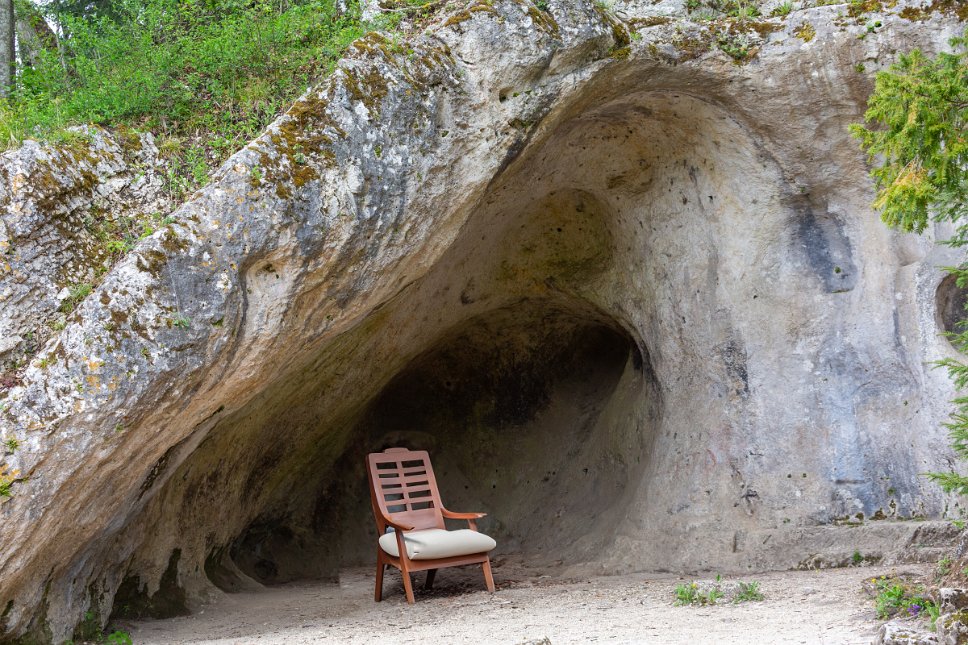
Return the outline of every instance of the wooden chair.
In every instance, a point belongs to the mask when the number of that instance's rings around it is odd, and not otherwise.
[[[495,591],[488,553],[497,544],[493,539],[477,531],[475,520],[484,517],[486,513],[454,513],[443,507],[428,453],[424,451],[412,451],[405,448],[389,448],[383,452],[368,454],[367,461],[371,500],[379,537],[374,601],[382,601],[383,574],[389,564],[401,571],[408,604],[415,603],[410,573],[427,570],[425,589],[431,589],[437,568],[481,563],[488,592]],[[446,530],[444,519],[467,520],[470,529]]]

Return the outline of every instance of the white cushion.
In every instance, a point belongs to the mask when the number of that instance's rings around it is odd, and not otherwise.
[[[496,548],[496,542],[490,536],[468,529],[453,530],[435,529],[405,531],[404,537],[408,558],[414,560],[426,560],[453,557],[486,552]],[[396,536],[393,531],[379,537],[379,545],[387,553],[396,558],[399,554]]]

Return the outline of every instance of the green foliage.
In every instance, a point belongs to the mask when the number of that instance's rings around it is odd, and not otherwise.
[[[923,232],[930,220],[949,221],[955,224],[955,234],[946,243],[959,248],[968,242],[968,224],[963,219],[968,211],[968,91],[968,34],[967,28],[963,37],[950,40],[953,53],[940,53],[932,59],[915,50],[904,56],[887,71],[878,73],[865,117],[872,126],[854,124],[851,130],[876,165],[871,172],[878,189],[875,205],[885,222],[904,231]],[[946,424],[954,450],[960,459],[968,459],[968,395],[954,398],[955,410]],[[968,493],[968,478],[955,472],[926,474],[947,492]],[[945,368],[957,389],[963,392],[968,384],[968,364],[949,357],[935,364]],[[968,324],[962,321],[957,332],[947,334],[953,346],[963,352],[968,351]],[[968,288],[968,267],[947,267],[960,289]]]
[[[965,38],[957,38],[950,41],[955,53],[942,53],[931,59],[917,50],[903,56],[888,70],[877,74],[874,91],[869,100],[865,118],[872,126],[856,124],[850,128],[877,167],[871,171],[879,192],[874,203],[885,222],[904,231],[922,232],[931,219],[956,222],[965,215],[968,201],[968,139],[964,136],[968,127],[968,50]],[[951,244],[966,244],[965,228],[961,226]]]
[[[699,582],[683,583],[678,584],[674,591],[675,600],[674,604],[678,606],[697,605],[701,606],[714,605],[728,595],[722,588],[722,576],[717,574],[714,585],[708,586],[704,582],[701,589]],[[763,600],[764,596],[759,588],[759,582],[743,582],[739,581],[734,591],[730,590],[731,602],[738,603]]]
[[[693,604],[696,600],[698,596],[698,591],[695,583],[689,584],[681,583],[676,586],[674,592],[676,605],[681,606]]]
[[[760,16],[759,3],[755,0],[686,0],[686,9],[692,13],[701,9],[711,11],[731,17],[743,20],[751,19]],[[792,3],[789,8],[792,9]]]
[[[60,305],[60,312],[67,314],[71,313],[74,309],[85,297],[91,293],[93,289],[92,285],[85,283],[77,283],[69,286],[69,294]]]
[[[15,438],[8,438],[2,442],[5,448],[10,452],[14,452],[20,447],[20,442]]]
[[[129,633],[119,630],[115,630],[115,631],[107,635],[104,642],[110,645],[133,645],[132,639]]]
[[[698,590],[698,584],[694,582],[688,584],[684,583],[677,585],[674,592],[676,600],[674,604],[678,606],[695,605],[715,605],[716,601],[722,598],[724,594],[718,587],[714,587],[704,594]]]
[[[944,557],[937,562],[935,572],[935,579],[939,581],[949,574],[952,569],[953,560],[949,557]]]
[[[728,31],[723,31],[717,34],[716,41],[718,48],[731,57],[738,63],[745,61],[750,55],[752,50],[752,44],[749,35],[745,33],[732,33]]]
[[[765,597],[759,589],[759,582],[754,581],[749,583],[743,582],[739,582],[739,589],[733,601],[737,603],[752,601],[762,601]]]
[[[114,630],[109,634],[105,634],[101,627],[99,617],[92,611],[87,611],[84,615],[83,620],[76,626],[74,634],[75,639],[79,639],[85,642],[110,645],[133,645],[133,641],[129,633],[121,630]]]
[[[13,484],[21,480],[18,476],[20,471],[9,471],[5,465],[0,464],[0,497],[11,497]]]
[[[36,65],[22,68],[13,98],[0,102],[0,146],[15,146],[26,137],[59,138],[71,124],[129,125],[184,144],[169,152],[173,174],[186,184],[173,187],[179,197],[207,181],[208,171],[257,134],[310,85],[329,73],[344,48],[364,32],[356,2],[344,13],[338,12],[336,0],[149,0],[60,0],[34,4],[61,32],[59,50],[43,50]]]
[[[875,600],[875,605],[878,618],[887,619],[899,614],[908,617],[919,617],[929,619],[933,624],[939,613],[939,608],[935,603],[925,596],[925,588],[920,585],[914,585],[898,578],[891,578],[884,577],[874,580],[876,593]]]
[[[771,15],[776,17],[789,15],[793,8],[793,4],[788,0],[774,8]]]

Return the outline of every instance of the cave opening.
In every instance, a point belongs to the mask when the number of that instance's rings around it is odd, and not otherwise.
[[[363,466],[366,453],[397,445],[429,450],[448,509],[489,513],[479,527],[497,539],[499,553],[522,554],[536,567],[573,563],[599,571],[643,570],[708,553],[736,553],[712,532],[694,540],[699,521],[714,524],[747,509],[726,498],[734,487],[729,469],[709,467],[710,455],[729,450],[730,427],[755,386],[749,344],[765,343],[776,295],[805,279],[798,273],[769,272],[784,255],[805,253],[777,170],[761,146],[717,105],[672,91],[626,96],[593,109],[581,104],[553,117],[556,125],[493,181],[450,244],[424,275],[313,354],[294,355],[289,377],[267,385],[245,408],[225,416],[198,442],[188,446],[141,518],[142,547],[128,563],[127,574],[159,579],[176,548],[180,549],[179,580],[190,598],[204,597],[213,585],[227,591],[304,579],[338,579],[340,567],[372,565],[376,539]],[[778,240],[751,257],[743,251],[750,225]],[[724,302],[749,302],[746,319],[723,315]],[[737,195],[753,192],[755,209]],[[689,540],[667,538],[680,527]]]
[[[955,335],[963,333],[966,329],[966,306],[968,306],[968,289],[958,285],[958,275],[951,274],[944,277],[936,289],[936,301],[937,321],[942,333]]]

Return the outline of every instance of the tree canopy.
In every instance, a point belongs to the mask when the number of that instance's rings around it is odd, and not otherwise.
[[[878,73],[865,117],[873,126],[855,125],[851,128],[876,165],[871,173],[879,190],[873,206],[879,209],[885,222],[906,231],[922,232],[930,219],[958,222],[968,214],[968,94],[968,58],[965,38],[955,38],[950,43],[955,52],[929,57],[916,50],[903,56],[887,71]],[[966,225],[960,224],[958,233],[951,243],[965,244]]]
[[[967,29],[964,37],[953,39],[950,44],[954,51],[929,57],[917,50],[902,56],[889,70],[878,73],[865,117],[869,125],[855,125],[851,127],[874,164],[871,174],[878,189],[874,204],[887,224],[908,232],[923,232],[930,221],[951,221],[955,226],[955,234],[945,243],[958,247],[968,244],[968,89],[968,36]],[[968,459],[968,396],[961,395],[954,400],[955,409],[947,424],[956,454],[962,459]],[[963,393],[968,387],[968,363],[948,357],[937,364],[947,369],[957,389]],[[968,477],[954,472],[927,474],[947,491],[968,494]],[[948,334],[952,344],[963,352],[968,348],[968,320],[963,319],[956,331]],[[968,265],[947,268],[955,275],[958,288],[968,288]]]

